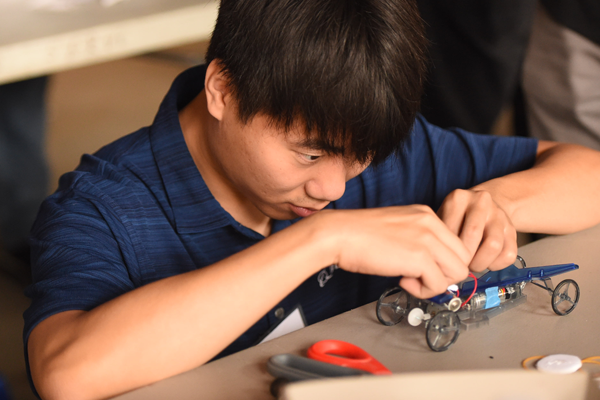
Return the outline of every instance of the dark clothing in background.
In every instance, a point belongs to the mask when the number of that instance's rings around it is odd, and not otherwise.
[[[600,44],[600,0],[541,0],[541,2],[552,18],[557,22],[589,39],[597,44]]]
[[[524,57],[536,4],[535,0],[467,0],[456,1],[418,0],[419,9],[426,24],[426,33],[432,44],[430,50],[431,64],[421,112],[431,123],[445,128],[455,126],[474,132],[489,133],[502,108],[511,101],[519,82],[522,62]]]
[[[40,205],[47,194],[48,170],[45,154],[45,96],[47,76],[0,85],[0,247],[16,255],[26,252],[28,235]]]

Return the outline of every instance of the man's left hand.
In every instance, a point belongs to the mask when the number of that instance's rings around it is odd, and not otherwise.
[[[487,268],[491,270],[497,270],[505,268],[515,261],[517,254],[517,235],[516,230],[507,214],[494,200],[489,192],[482,190],[459,190],[450,193],[446,198],[438,211],[438,215],[451,231],[458,235],[472,255],[472,259],[469,266],[472,271],[480,272]]]

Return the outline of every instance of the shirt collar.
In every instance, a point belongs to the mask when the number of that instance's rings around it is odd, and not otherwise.
[[[150,141],[152,149],[174,217],[175,227],[178,233],[183,234],[197,233],[226,226],[235,222],[229,213],[224,210],[209,190],[199,172],[190,154],[184,139],[178,116],[178,112],[196,97],[204,87],[205,66],[198,66],[185,71],[176,78],[160,106],[154,121],[150,129]]]

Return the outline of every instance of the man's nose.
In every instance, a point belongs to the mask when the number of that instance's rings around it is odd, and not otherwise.
[[[334,159],[326,163],[321,164],[315,175],[306,184],[305,189],[309,197],[320,200],[329,201],[334,201],[340,198],[344,194],[346,185],[346,167],[343,161]]]

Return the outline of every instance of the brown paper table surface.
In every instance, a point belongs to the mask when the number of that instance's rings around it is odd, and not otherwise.
[[[457,341],[448,351],[440,353],[433,352],[426,346],[424,326],[413,327],[404,322],[392,327],[383,326],[376,320],[374,303],[356,309],[274,340],[205,365],[188,372],[117,397],[118,400],[190,399],[270,399],[269,386],[273,379],[266,371],[266,362],[271,356],[282,353],[303,354],[314,342],[325,339],[345,340],[362,347],[395,373],[410,372],[509,369],[521,369],[521,361],[530,356],[561,353],[577,355],[582,358],[600,355],[600,226],[570,235],[546,238],[520,248],[519,253],[527,262],[528,267],[573,262],[580,265],[581,269],[552,278],[555,287],[562,279],[572,278],[580,285],[581,295],[577,308],[568,316],[560,317],[552,312],[549,293],[530,284],[526,286],[527,302],[491,319],[489,326],[462,332]]]

